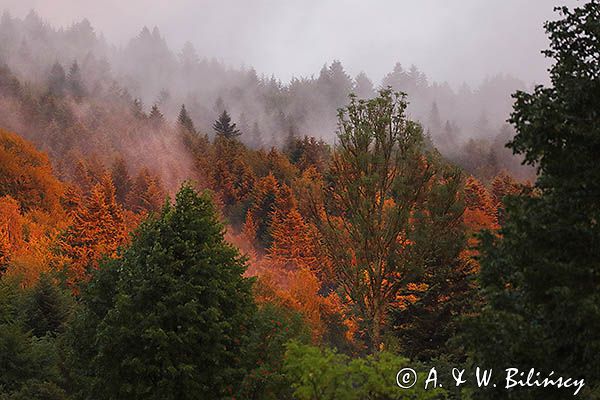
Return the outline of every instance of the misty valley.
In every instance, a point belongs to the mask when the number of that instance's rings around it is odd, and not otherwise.
[[[118,15],[110,5],[78,19],[79,6],[41,1],[24,14],[19,3],[8,0],[0,21],[0,400],[209,399],[385,400],[390,399],[595,399],[600,397],[600,207],[600,169],[596,162],[600,144],[600,1],[590,0],[556,9],[542,1],[528,6],[553,16],[545,23],[523,15],[512,22],[545,35],[543,53],[549,69],[538,81],[485,69],[486,62],[467,59],[487,77],[466,82],[440,80],[439,65],[414,66],[400,58],[382,74],[370,64],[389,41],[406,50],[407,59],[448,44],[443,25],[426,37],[396,29],[377,40],[379,28],[364,21],[355,27],[372,46],[373,55],[357,67],[333,57],[305,76],[292,69],[297,56],[313,60],[341,28],[351,31],[361,9],[339,1],[330,2],[345,27],[321,25],[327,6],[274,5],[265,27],[292,26],[279,33],[291,53],[275,52],[290,79],[207,53],[206,41],[214,41],[219,56],[233,50],[249,57],[277,47],[260,36],[262,0],[244,17],[247,5],[185,4],[150,1],[141,15],[126,4]],[[472,17],[483,38],[456,39],[456,54],[480,51],[485,36],[489,52],[502,51],[485,18],[521,13],[513,2],[473,6],[469,0],[461,4],[467,15],[427,2],[402,9],[409,18],[418,19],[423,6],[433,20],[457,30]],[[220,12],[225,30],[241,18],[246,22],[232,38],[199,35],[204,30],[182,16],[204,10],[206,17]],[[107,39],[127,31],[114,21],[100,29],[91,20],[128,15],[139,33],[121,40]],[[540,63],[537,54],[523,55],[524,44],[514,43],[513,61],[535,69]],[[463,371],[496,370],[483,385],[461,381]],[[338,45],[360,55],[364,43],[351,34]],[[175,41],[148,22],[160,17]]]

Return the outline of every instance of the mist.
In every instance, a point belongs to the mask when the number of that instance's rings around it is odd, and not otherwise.
[[[548,46],[542,26],[544,21],[555,18],[552,8],[559,3],[554,0],[496,0],[492,1],[466,0],[458,2],[427,0],[417,2],[382,0],[373,2],[322,0],[295,1],[260,0],[249,2],[232,0],[214,1],[177,0],[168,2],[135,0],[125,2],[114,0],[99,2],[72,0],[2,0],[0,10],[5,9],[15,16],[24,17],[32,8],[51,25],[67,27],[85,17],[111,43],[124,47],[144,26],[159,28],[170,47],[180,50],[187,40],[194,45],[201,57],[213,57],[232,67],[251,66],[260,74],[274,75],[286,83],[293,77],[308,77],[317,74],[322,65],[335,59],[340,60],[352,77],[363,71],[375,81],[380,81],[396,62],[409,66],[414,63],[432,79],[439,82],[448,82],[455,88],[464,82],[474,87],[487,77],[502,73],[511,75],[528,83],[546,81],[547,62],[539,52]],[[560,1],[564,5],[575,5],[576,0]]]
[[[336,110],[348,103],[348,95],[353,92],[363,99],[375,96],[378,89],[388,87],[407,93],[408,117],[421,123],[426,135],[445,157],[480,177],[492,178],[494,171],[505,169],[522,178],[532,176],[504,146],[514,133],[507,123],[512,107],[511,94],[547,82],[548,62],[540,52],[548,47],[543,22],[557,18],[552,1],[462,1],[458,4],[431,0],[418,2],[382,1],[366,5],[360,2],[310,1],[299,3],[260,0],[252,3],[227,0],[221,2],[193,1],[104,3],[73,1],[5,0],[0,3],[0,60],[25,86],[33,87],[44,103],[44,93],[62,95],[74,71],[80,90],[71,90],[73,119],[94,132],[98,104],[124,116],[103,129],[109,131],[102,146],[83,140],[79,149],[86,155],[119,153],[131,155],[132,148],[146,147],[169,154],[156,169],[171,188],[176,186],[191,168],[180,143],[162,136],[144,136],[145,126],[128,123],[135,114],[150,115],[152,108],[166,118],[164,129],[173,129],[183,103],[200,134],[213,138],[213,121],[226,109],[242,132],[241,142],[254,149],[284,148],[295,138],[311,136],[334,144],[336,135]],[[6,123],[31,138],[46,138],[43,128],[32,128],[27,117],[5,115]],[[57,148],[45,139],[42,147],[59,158],[74,151]],[[153,163],[142,159],[129,162],[138,167]],[[172,173],[165,173],[173,159],[179,167]],[[132,132],[133,139],[126,143],[121,132]],[[72,126],[59,120],[58,127]]]

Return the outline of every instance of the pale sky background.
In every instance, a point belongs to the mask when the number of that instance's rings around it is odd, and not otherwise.
[[[178,51],[187,39],[193,43],[201,57],[214,57],[233,66],[254,66],[259,73],[274,74],[286,82],[293,76],[317,75],[323,63],[339,58],[352,76],[363,70],[377,82],[399,61],[406,67],[415,64],[432,80],[450,82],[454,87],[464,81],[474,86],[487,76],[502,73],[508,73],[529,83],[546,81],[548,63],[540,53],[548,44],[542,25],[545,20],[557,18],[552,8],[557,5],[577,5],[577,0],[298,0],[172,0],[166,1],[144,0],[0,0],[0,10],[8,10],[13,16],[24,17],[30,9],[35,9],[42,18],[55,26],[66,26],[85,17],[112,43],[122,45],[139,32],[143,26],[158,27],[170,46]]]

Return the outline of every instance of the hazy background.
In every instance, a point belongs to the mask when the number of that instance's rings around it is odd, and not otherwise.
[[[292,77],[316,75],[324,63],[338,58],[352,76],[364,70],[374,81],[379,81],[399,60],[404,65],[416,64],[433,81],[448,81],[454,88],[464,81],[474,86],[486,77],[501,73],[509,74],[528,83],[545,81],[547,62],[539,52],[548,45],[542,25],[545,20],[554,18],[553,7],[558,4],[569,5],[578,4],[573,0],[454,0],[381,0],[368,2],[356,0],[310,0],[298,1],[264,0],[243,1],[237,0],[173,0],[169,1],[123,0],[86,1],[78,0],[0,0],[0,10],[8,10],[13,16],[22,18],[32,9],[53,26],[66,26],[87,17],[98,33],[102,33],[108,42],[123,46],[145,26],[158,26],[170,46],[179,50],[186,40],[192,41],[201,57],[213,57],[233,67],[253,66],[259,74],[274,74],[286,83]]]

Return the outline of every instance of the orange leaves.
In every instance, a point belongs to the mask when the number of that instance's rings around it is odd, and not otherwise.
[[[23,245],[23,225],[24,219],[20,212],[19,205],[16,200],[9,196],[0,197],[0,272],[6,269],[12,254]]]
[[[60,182],[53,176],[51,166],[47,157],[44,153],[37,151],[32,144],[26,141],[17,135],[0,129],[0,196],[9,195],[17,201],[25,212],[34,208],[40,208],[51,213],[56,213],[60,211],[60,198],[63,188]]]
[[[6,197],[0,198],[0,269],[5,270],[6,275],[19,277],[21,282],[25,286],[29,286],[35,283],[42,272],[47,272],[55,259],[50,249],[58,231],[53,218],[40,210],[33,210],[22,216],[18,203],[7,195]]]
[[[286,270],[281,266],[271,262],[268,268],[264,268],[257,283],[256,298],[258,302],[267,302],[279,304],[296,311],[302,315],[305,321],[311,329],[313,340],[317,343],[330,327],[328,321],[339,320],[346,326],[348,332],[354,335],[355,325],[345,317],[342,303],[337,294],[332,293],[326,297],[320,295],[321,283],[313,272],[305,268],[297,269],[292,271]]]
[[[468,177],[466,181],[464,190],[465,198],[465,212],[463,218],[466,225],[472,233],[478,232],[483,229],[491,229],[493,230],[498,228],[496,214],[496,206],[492,197],[487,190],[479,181],[472,177]]]
[[[66,270],[69,283],[73,285],[78,282],[86,280],[89,268],[96,268],[99,260],[102,256],[116,257],[116,251],[119,246],[125,243],[127,236],[127,226],[124,220],[122,207],[115,201],[115,190],[110,177],[106,174],[100,183],[95,185],[89,194],[72,214],[72,223],[67,229],[61,239],[60,245],[62,252],[69,260]]]
[[[272,243],[268,251],[268,258],[278,263],[285,265],[292,265],[297,268],[306,268],[312,271],[319,271],[323,268],[323,264],[326,262],[319,248],[318,237],[318,233],[315,227],[305,222],[295,206],[288,213],[281,215],[275,214],[271,222],[270,228],[272,239]]]

